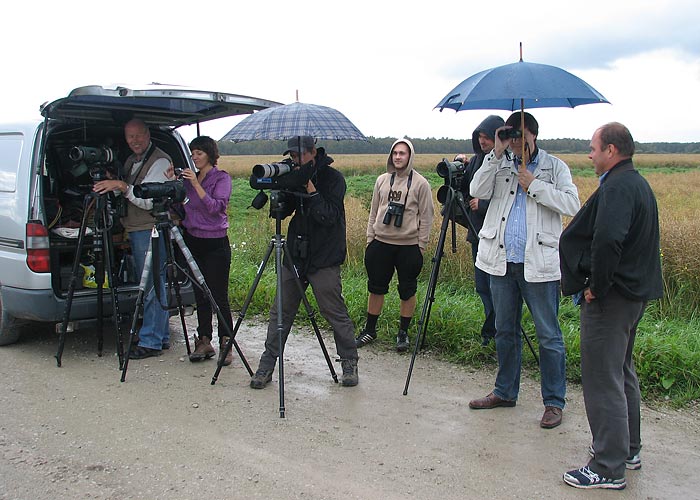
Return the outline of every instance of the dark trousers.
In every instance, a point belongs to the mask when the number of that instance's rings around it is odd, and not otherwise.
[[[625,459],[638,453],[641,449],[640,432],[640,390],[632,356],[637,326],[643,315],[646,303],[625,298],[613,287],[605,297],[581,305],[580,324],[581,375],[585,407],[593,439],[594,457],[589,462],[589,467],[595,472],[605,477],[622,478],[625,473]]]
[[[216,238],[200,238],[192,236],[185,232],[184,239],[187,246],[191,252],[224,319],[223,324],[219,320],[218,335],[219,339],[225,336],[229,336],[233,329],[233,322],[228,297],[228,289],[231,258],[231,251],[228,237]],[[213,330],[212,324],[213,310],[209,299],[203,291],[196,284],[194,288],[197,307],[198,335],[212,338]],[[229,326],[227,331],[223,325]]]
[[[306,279],[301,282],[304,292],[310,283],[321,314],[328,321],[333,331],[337,355],[342,359],[358,359],[354,331],[354,327],[343,298],[340,271],[340,266],[332,266],[307,274]],[[295,282],[296,276],[286,266],[282,266],[282,344],[286,344],[290,330],[302,300],[302,293]],[[265,349],[261,357],[258,369],[267,370],[273,370],[279,355],[279,338],[277,328],[277,298],[275,297],[270,313]]]
[[[481,335],[484,340],[489,340],[495,337],[496,333],[495,318],[495,314],[490,286],[490,275],[474,265],[474,273],[476,292],[480,296],[484,309],[485,320],[482,326]],[[475,263],[478,250],[478,242],[476,243],[471,243],[472,251],[473,263]]]

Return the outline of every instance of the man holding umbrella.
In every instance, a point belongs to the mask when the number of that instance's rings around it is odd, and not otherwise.
[[[481,168],[476,172],[470,185],[470,196],[491,201],[481,230],[476,265],[490,275],[490,283],[496,317],[496,346],[499,366],[494,390],[485,397],[470,401],[469,405],[473,410],[515,406],[518,396],[521,370],[522,340],[520,328],[523,299],[531,312],[539,342],[541,390],[545,411],[540,423],[541,428],[554,428],[561,423],[566,391],[564,343],[558,320],[560,270],[559,266],[558,243],[562,228],[562,215],[573,216],[581,205],[568,165],[537,147],[538,123],[531,114],[520,111],[511,114],[504,127],[497,128],[494,149],[487,155]]]
[[[320,312],[332,327],[338,355],[341,361],[342,371],[341,386],[354,386],[358,384],[357,362],[358,358],[354,334],[354,326],[349,316],[342,294],[340,267],[346,256],[346,226],[344,206],[346,183],[341,173],[330,166],[334,159],[326,155],[324,148],[316,148],[314,137],[299,136],[289,140],[286,154],[310,176],[302,187],[302,192],[283,192],[285,198],[281,209],[283,218],[294,213],[288,227],[288,248],[301,279],[304,291],[311,284]],[[250,388],[262,389],[270,382],[279,354],[279,340],[277,328],[278,316],[277,308],[275,304],[271,308],[265,348],[256,371],[250,382]],[[302,298],[302,292],[295,282],[296,276],[286,258],[282,270],[282,287],[276,292],[282,295],[282,343],[285,344]]]

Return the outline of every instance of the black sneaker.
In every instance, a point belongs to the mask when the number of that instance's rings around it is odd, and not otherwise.
[[[637,455],[630,456],[625,459],[625,466],[627,470],[638,470],[642,468],[641,458],[639,453],[635,454]],[[595,451],[593,445],[589,445],[588,452],[591,457],[595,457]]]
[[[250,387],[254,389],[262,389],[270,382],[272,378],[273,370],[258,369],[251,379],[250,382]]]
[[[342,375],[341,379],[340,384],[345,387],[352,387],[358,385],[359,380],[358,371],[358,359],[341,359]]]
[[[355,339],[356,347],[359,348],[364,346],[370,343],[375,340],[377,335],[376,332],[371,332],[363,330]]]
[[[582,468],[570,471],[563,475],[563,479],[565,483],[576,488],[587,489],[592,489],[597,488],[606,489],[623,490],[626,486],[626,482],[625,478],[614,479],[601,476],[591,470],[587,465]]]
[[[132,346],[131,350],[129,353],[129,360],[136,360],[159,356],[162,354],[162,350],[148,348],[140,346]]]
[[[409,344],[409,340],[407,332],[400,329],[397,336],[397,341],[396,348],[397,352],[404,352],[408,350]]]

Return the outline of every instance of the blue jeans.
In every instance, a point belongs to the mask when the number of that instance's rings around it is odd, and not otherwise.
[[[156,296],[153,285],[154,271],[152,267],[145,290],[143,317],[143,323],[139,331],[139,346],[154,349],[161,350],[163,343],[170,342],[168,329],[169,319],[169,313],[167,309],[168,302],[166,294],[166,258],[165,245],[162,234],[157,240],[158,245],[156,249],[159,253],[160,277],[159,282],[160,302]],[[145,263],[145,258],[151,237],[151,230],[129,232],[129,237],[138,275],[140,279]],[[161,307],[161,302],[166,308]]]
[[[505,276],[490,276],[491,290],[496,316],[496,335],[495,339],[499,366],[495,385],[494,394],[503,399],[517,401],[520,381],[522,350],[521,322],[523,300],[525,301],[533,319],[539,344],[539,351],[541,379],[541,392],[544,405],[564,409],[566,388],[565,369],[565,351],[562,334],[558,320],[558,314],[560,290],[558,281],[535,283],[527,282],[524,277],[524,264],[508,263]]]
[[[474,265],[474,275],[476,292],[480,296],[484,309],[485,320],[481,329],[481,336],[484,341],[488,341],[495,337],[496,332],[494,307],[490,287],[490,275]],[[473,263],[475,263],[478,250],[478,243],[471,243],[472,249]]]

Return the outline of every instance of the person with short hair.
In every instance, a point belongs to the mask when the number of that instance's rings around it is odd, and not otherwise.
[[[387,172],[380,175],[375,182],[367,228],[367,244],[364,261],[368,277],[368,300],[366,325],[356,338],[357,347],[361,347],[376,339],[376,324],[384,303],[384,299],[395,271],[398,276],[398,289],[400,300],[400,322],[396,340],[396,349],[400,352],[407,351],[409,344],[408,330],[416,307],[417,279],[423,265],[423,256],[428,244],[434,216],[432,193],[429,182],[413,168],[415,154],[413,144],[407,139],[398,139],[392,146],[387,161]]]
[[[515,406],[519,394],[522,352],[521,322],[523,300],[531,313],[539,343],[539,359],[541,378],[541,392],[545,410],[540,421],[541,428],[550,429],[561,424],[566,392],[565,349],[558,319],[560,292],[560,277],[558,243],[562,228],[562,215],[573,216],[581,205],[568,165],[537,146],[538,123],[530,113],[515,112],[506,121],[505,126],[497,129],[494,148],[485,158],[470,185],[470,194],[475,198],[491,200],[481,229],[476,265],[490,276],[490,284],[496,318],[496,348],[498,359],[498,370],[494,390],[485,397],[470,401],[469,408],[486,409]]]
[[[286,342],[305,290],[311,285],[320,313],[331,326],[342,370],[341,385],[347,387],[356,386],[359,380],[358,371],[358,357],[354,339],[354,327],[342,295],[341,266],[347,255],[344,197],[346,192],[346,185],[343,175],[331,166],[333,160],[321,146],[317,148],[313,137],[301,136],[290,139],[284,155],[288,154],[297,166],[295,170],[284,175],[285,177],[308,173],[303,181],[301,196],[293,192],[283,192],[285,199],[280,214],[284,217],[294,214],[288,226],[287,248],[301,280],[302,291],[295,281],[297,277],[290,261],[285,257],[283,267],[277,271],[282,273],[282,290],[277,290],[282,299],[282,344]],[[250,381],[250,388],[262,389],[270,382],[280,353],[278,329],[277,296],[270,310],[265,348],[256,371]]]
[[[149,127],[140,119],[132,119],[125,124],[124,129],[126,142],[133,153],[127,159],[124,164],[126,175],[125,180],[110,179],[96,182],[93,188],[95,192],[102,194],[112,191],[118,192],[128,200],[128,211],[126,216],[121,218],[121,222],[128,235],[136,271],[139,277],[143,272],[146,255],[156,221],[151,211],[153,207],[153,200],[140,198],[134,195],[134,185],[153,182],[165,182],[170,180],[168,171],[171,167],[171,157],[152,143]],[[154,269],[150,274],[146,286],[143,313],[143,322],[138,332],[138,343],[131,348],[128,359],[142,359],[162,354],[162,349],[170,349],[168,299],[166,293],[166,273],[167,255],[163,238],[153,238],[158,247],[152,249],[153,253],[158,252],[160,266],[158,278],[158,292],[156,296],[153,279]]]
[[[589,448],[590,459],[585,466],[565,473],[563,478],[566,483],[577,488],[623,489],[626,485],[625,470],[641,469],[640,402],[640,388],[632,356],[637,328],[648,302],[663,297],[663,287],[660,256],[660,234],[656,199],[650,185],[635,168],[632,159],[635,147],[631,132],[621,123],[613,122],[598,128],[591,139],[589,157],[599,178],[600,185],[564,230],[560,240],[562,291],[565,295],[574,295],[575,302],[580,304],[580,351],[581,377],[585,407],[592,436],[592,444]]]

